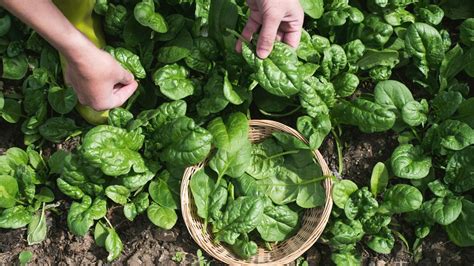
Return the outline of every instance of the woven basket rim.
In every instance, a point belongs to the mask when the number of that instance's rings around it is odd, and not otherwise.
[[[200,169],[206,166],[207,158],[206,160],[196,165],[188,167],[184,170],[181,187],[181,209],[183,218],[187,229],[193,239],[203,250],[216,259],[230,265],[258,265],[248,261],[240,259],[226,257],[221,253],[215,252],[216,246],[213,242],[209,243],[204,240],[204,235],[202,230],[197,230],[192,225],[194,224],[191,209],[194,205],[192,202],[192,195],[189,186],[189,182],[193,174]],[[314,209],[322,209],[322,211],[319,222],[314,230],[302,246],[287,255],[283,258],[273,261],[257,264],[260,265],[281,265],[289,263],[295,260],[299,257],[315,243],[322,233],[329,219],[333,204],[331,194],[332,185],[331,172],[328,167],[326,162],[321,154],[318,150],[312,150],[313,156],[321,168],[323,175],[328,177],[323,182],[326,197],[324,206],[304,210],[307,214]],[[249,120],[249,138],[250,140],[253,128],[268,128],[272,131],[276,131],[285,132],[294,136],[308,144],[307,139],[294,129],[279,122],[271,120]],[[198,216],[194,220],[203,221]],[[282,244],[292,239],[291,238],[282,242]],[[262,140],[270,136],[267,134]],[[209,235],[210,239],[213,236]]]

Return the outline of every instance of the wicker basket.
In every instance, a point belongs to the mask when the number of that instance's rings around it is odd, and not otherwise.
[[[326,198],[325,205],[317,208],[307,209],[303,217],[300,230],[292,237],[285,241],[275,245],[271,251],[259,247],[257,255],[247,260],[243,260],[238,257],[225,245],[217,244],[213,243],[213,236],[208,233],[203,233],[203,220],[198,216],[189,185],[190,179],[196,171],[204,167],[205,162],[185,169],[181,186],[181,205],[182,215],[188,230],[193,238],[203,250],[217,259],[227,264],[234,265],[278,265],[290,263],[300,256],[314,244],[322,233],[328,221],[331,212],[332,206],[331,190],[332,182],[330,178],[325,179],[324,186],[326,193]],[[253,142],[258,142],[270,136],[273,131],[280,131],[288,133],[307,143],[307,140],[295,130],[280,123],[268,120],[250,120],[250,126],[249,139]],[[313,153],[321,168],[324,175],[329,176],[330,171],[325,161],[320,153],[316,149]]]

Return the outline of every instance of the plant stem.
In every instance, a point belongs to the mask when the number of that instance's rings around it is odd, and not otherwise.
[[[342,144],[340,139],[336,132],[335,133],[334,129],[331,129],[331,132],[334,138],[336,143],[336,147],[338,156],[338,173],[341,177],[342,174],[344,165],[343,160],[342,148]]]
[[[266,158],[268,160],[269,160],[279,157],[287,155],[294,154],[298,153],[300,150],[293,150],[291,151],[287,151],[276,154]]]
[[[113,225],[111,223],[106,216],[102,217],[105,219],[107,223],[111,228],[112,229],[114,229]]]

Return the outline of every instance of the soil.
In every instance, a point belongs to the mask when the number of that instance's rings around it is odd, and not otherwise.
[[[21,251],[28,250],[32,251],[34,255],[32,263],[44,265],[58,264],[65,265],[101,265],[107,263],[107,254],[104,249],[96,246],[92,235],[77,237],[68,232],[66,218],[68,203],[64,200],[60,200],[61,204],[55,212],[48,212],[47,221],[49,229],[47,239],[40,244],[29,247],[26,241],[26,229],[8,230],[0,230],[0,265],[18,264],[18,256]],[[199,264],[199,259],[197,255],[198,247],[188,233],[183,221],[179,220],[176,227],[168,231],[162,230],[151,224],[145,216],[140,216],[133,222],[126,220],[122,214],[118,207],[108,214],[120,235],[124,246],[124,250],[120,259],[114,262],[115,265],[136,265],[143,264],[148,265],[155,264],[160,265]],[[393,252],[389,255],[378,255],[368,250],[362,250],[364,264],[372,266],[379,265],[474,265],[474,249],[462,249],[450,243],[442,228],[435,228],[435,232],[426,239],[422,246],[420,258],[416,264],[413,256],[398,238]],[[356,128],[346,128],[341,137],[344,157],[344,168],[340,177],[354,180],[359,184],[368,184],[373,166],[380,161],[386,161],[397,144],[395,136],[389,133],[381,134],[361,134]],[[21,141],[16,133],[21,131],[17,126],[0,122],[0,155],[11,146],[21,146]],[[327,246],[317,242],[313,247],[304,254],[304,258],[312,265],[330,265],[330,252]],[[331,170],[338,176],[338,164],[336,144],[333,137],[329,137],[323,144],[320,150],[328,162]],[[46,156],[58,149],[72,149],[76,144],[78,140],[74,139],[64,143],[44,148],[44,152]],[[408,237],[414,233],[401,231],[411,244],[413,240]],[[207,256],[205,259],[213,265],[220,264]]]

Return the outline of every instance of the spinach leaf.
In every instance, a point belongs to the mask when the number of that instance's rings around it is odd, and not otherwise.
[[[197,209],[197,214],[206,221],[209,219],[209,213],[211,196],[213,195],[215,187],[215,183],[213,179],[211,179],[205,172],[203,168],[195,173],[192,177],[190,182],[190,186],[194,201],[196,205]]]
[[[260,234],[262,239],[268,242],[277,242],[285,240],[293,233],[294,233],[299,223],[299,217],[298,213],[294,211],[285,205],[279,206],[270,205],[270,206],[265,207],[261,223],[257,227],[257,229]]]
[[[14,207],[16,204],[16,197],[19,192],[19,187],[17,182],[16,179],[10,176],[6,175],[0,175],[0,208],[4,208],[6,209]]]
[[[147,215],[150,221],[157,226],[164,229],[168,230],[172,228],[176,223],[178,218],[176,213],[175,210],[171,209],[172,208],[163,207],[155,203],[151,203],[147,210]]]
[[[184,28],[176,37],[176,38],[166,43],[159,48],[157,54],[157,58],[158,62],[166,64],[170,64],[175,63],[185,58],[190,55],[193,48],[193,39],[190,33]]]
[[[378,253],[385,254],[390,254],[394,246],[395,240],[394,236],[392,235],[391,230],[386,227],[383,227],[380,232],[374,235],[368,240],[367,245],[367,246],[373,250]]]
[[[360,98],[350,102],[342,100],[332,109],[332,117],[338,122],[342,124],[347,124],[357,126],[362,132],[369,133],[385,131],[391,129],[395,123],[396,116],[392,111],[388,110],[379,104]]]
[[[423,213],[432,220],[442,225],[449,225],[457,219],[461,213],[462,209],[462,198],[456,197],[452,197],[448,196],[443,198],[434,198],[428,201],[423,204]]]
[[[318,149],[329,133],[332,127],[331,122],[329,115],[325,114],[318,114],[314,118],[307,116],[302,116],[297,119],[297,128],[305,137],[309,139],[309,145],[311,149]]]
[[[350,180],[339,180],[341,181],[335,183],[332,190],[332,194],[333,200],[336,206],[342,209],[344,209],[344,207],[351,194],[358,190],[358,188],[356,184]]]
[[[139,56],[124,48],[118,47],[120,48],[113,48],[108,47],[106,50],[108,52],[126,69],[130,72],[137,78],[142,79],[146,77],[146,73],[144,68],[141,63],[140,60]]]
[[[31,213],[26,207],[20,205],[5,209],[0,213],[0,228],[9,229],[17,229],[23,227],[27,225],[31,222],[32,218],[32,214]]]
[[[48,100],[53,110],[60,114],[66,114],[72,111],[77,103],[77,97],[74,91],[71,87],[67,87],[64,89],[60,87],[56,86],[52,87],[48,90]]]
[[[168,31],[168,27],[166,22],[159,12],[155,12],[154,1],[147,0],[143,0],[135,5],[134,10],[134,16],[137,21],[142,25],[150,28],[155,31],[159,33],[164,33]]]
[[[144,136],[136,132],[128,132],[124,129],[118,128],[112,126],[102,125],[103,126],[98,126],[89,131],[84,137],[82,147],[82,154],[88,163],[102,170],[104,174],[111,176],[117,176],[129,173],[132,168],[137,173],[144,173],[147,169],[144,161],[138,150],[142,147],[144,140]]]
[[[204,160],[208,154],[211,148],[212,135],[205,129],[197,125],[191,118],[185,117],[180,117],[175,120],[159,128],[154,134],[162,150],[160,154],[160,159],[173,165],[180,166],[189,166],[200,162]]]
[[[299,92],[303,82],[298,72],[298,64],[299,62],[295,51],[287,45],[276,41],[274,45],[273,51],[268,58],[262,60],[251,50],[247,44],[243,43],[242,48],[242,54],[245,60],[252,69],[256,73],[255,78],[264,89],[270,93],[279,96],[288,97]]]
[[[235,243],[232,247],[232,250],[239,256],[244,259],[247,259],[257,254],[258,247],[256,243],[252,241],[244,240],[240,239],[236,239]]]
[[[247,119],[245,115],[241,113],[234,113],[229,116],[225,123],[221,118],[217,118],[210,122],[208,128],[214,139],[214,143],[217,148],[217,151],[213,158],[210,160],[209,165],[218,175],[218,182],[224,175],[228,175],[232,177],[237,177],[242,175],[247,169],[251,161],[251,145],[248,139],[248,134],[249,128]]]
[[[248,233],[255,229],[259,224],[260,226],[263,217],[264,209],[264,203],[265,201],[263,197],[249,197],[243,196],[229,203],[225,211],[221,222],[216,224],[216,238],[229,244],[234,245],[237,239],[241,234]]]
[[[41,211],[41,213],[38,213],[33,216],[31,221],[28,226],[27,240],[29,245],[32,245],[40,243],[46,238],[47,234],[47,228],[44,204],[43,207]]]
[[[426,78],[430,70],[439,66],[444,58],[444,47],[440,33],[436,29],[429,25],[421,22],[417,22],[409,26],[405,35],[405,42],[406,52],[410,55],[414,57],[416,65]]]
[[[167,65],[159,69],[153,74],[153,78],[154,82],[159,88],[161,93],[167,97],[173,100],[179,100],[191,95],[194,93],[195,87],[194,83],[189,79],[187,78],[189,74],[188,70],[185,68],[176,64],[170,64],[172,65]]]
[[[422,203],[423,197],[420,191],[416,187],[404,184],[398,184],[389,188],[384,194],[384,201],[382,205],[382,209],[387,209],[391,213],[401,213],[413,211],[419,209]]]
[[[73,233],[80,236],[85,236],[94,222],[94,220],[98,220],[106,215],[107,206],[106,200],[102,198],[96,198],[92,203],[92,199],[86,195],[82,199],[82,203],[76,202],[72,203],[67,216],[67,222],[69,230]]]
[[[446,230],[448,234],[450,240],[454,242],[457,245],[461,247],[469,247],[474,246],[474,223],[472,223],[474,215],[474,203],[466,199],[462,199],[462,210],[460,215],[458,219],[454,222],[446,226]]]
[[[444,177],[444,181],[449,184],[453,186],[455,191],[460,193],[468,191],[474,188],[474,146],[470,146],[462,150],[455,152],[453,156],[450,158],[446,167],[446,172]]]
[[[432,165],[431,158],[423,153],[423,149],[419,146],[414,146],[411,144],[403,144],[396,148],[392,154],[391,159],[391,163],[392,169],[395,175],[402,178],[413,179],[420,179],[426,177],[428,174]]]
[[[374,167],[372,171],[372,173],[370,181],[370,189],[375,198],[379,193],[380,193],[384,192],[388,184],[389,176],[387,168],[384,163],[380,162],[378,162]]]
[[[374,197],[369,191],[367,187],[364,187],[352,193],[349,197],[344,206],[344,211],[347,217],[352,220],[363,218],[368,218],[373,216],[376,212],[379,206],[378,202],[376,201]]]

